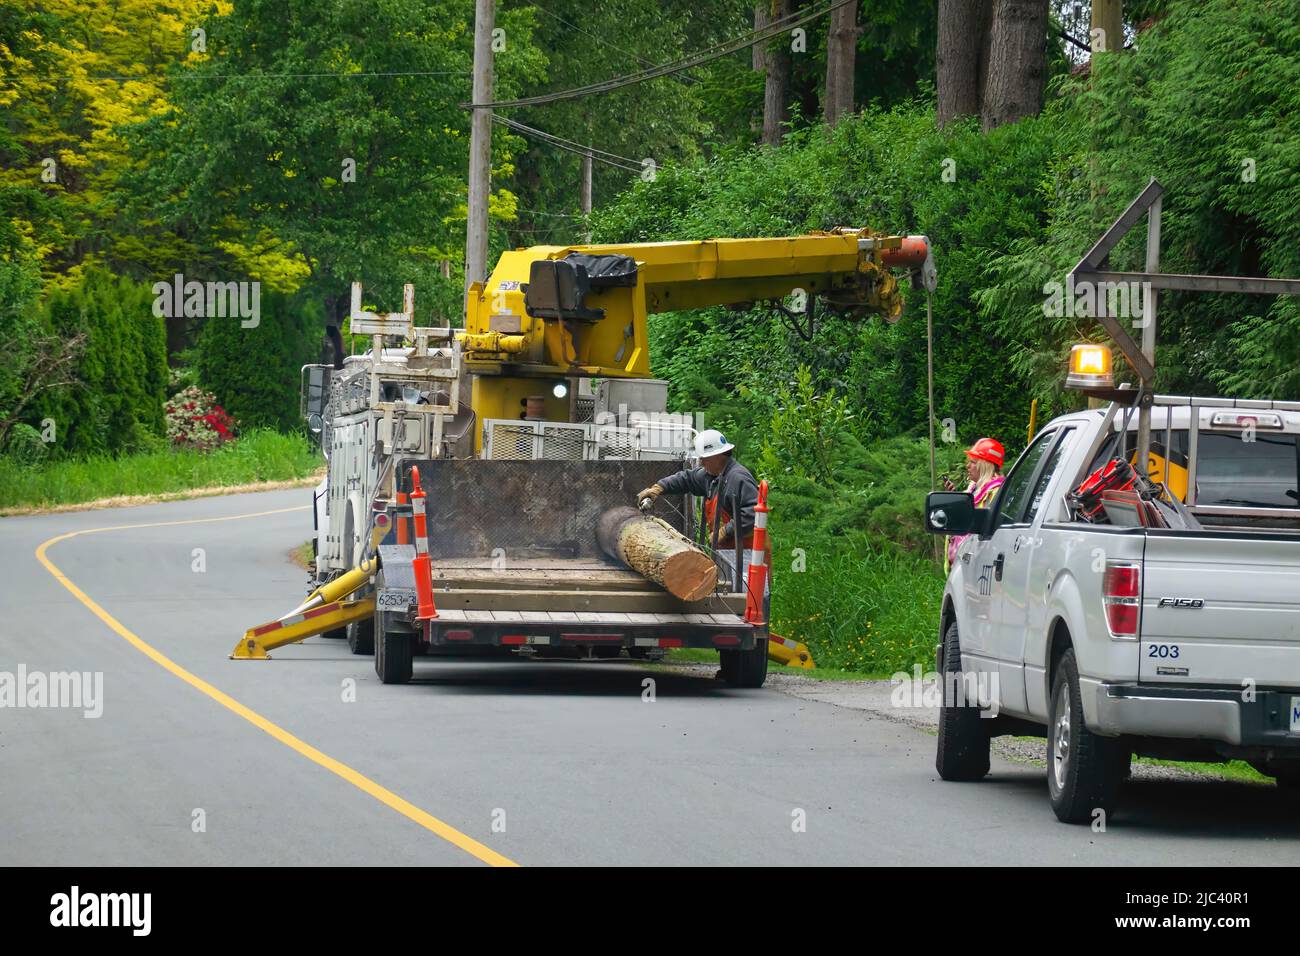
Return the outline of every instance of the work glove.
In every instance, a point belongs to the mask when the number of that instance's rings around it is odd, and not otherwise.
[[[636,498],[640,510],[647,511],[652,507],[655,501],[663,492],[662,487],[657,483],[637,493]]]

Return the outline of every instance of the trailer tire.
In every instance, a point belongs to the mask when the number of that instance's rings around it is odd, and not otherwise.
[[[1090,823],[1098,809],[1108,817],[1115,805],[1120,789],[1128,773],[1132,753],[1121,740],[1093,734],[1084,723],[1077,666],[1073,648],[1068,648],[1060,659],[1053,682],[1048,728],[1047,771],[1050,802],[1058,819],[1067,823]]]
[[[383,684],[401,684],[409,682],[413,675],[413,663],[415,635],[409,632],[389,631],[381,627],[375,637],[375,670]]]
[[[948,700],[948,681],[944,678],[942,692],[944,696],[939,715],[936,760],[936,770],[944,781],[977,781],[986,776],[990,768],[990,742],[987,727],[983,722],[978,707],[969,705],[963,700]],[[941,676],[962,671],[958,626],[955,621],[946,630],[940,652]],[[959,689],[962,683],[958,679],[955,689]]]
[[[375,620],[371,619],[349,623],[346,628],[346,637],[349,648],[354,655],[369,655],[375,653],[375,637],[376,629]]]
[[[753,650],[724,650],[719,652],[722,675],[730,685],[740,688],[758,688],[763,686],[767,675],[768,663],[766,639],[756,640]]]

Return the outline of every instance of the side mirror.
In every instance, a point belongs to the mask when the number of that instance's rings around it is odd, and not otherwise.
[[[319,436],[322,432],[324,423],[323,416],[315,412],[311,412],[307,417],[307,425],[310,432],[315,436]]]
[[[925,525],[928,533],[958,535],[974,533],[982,536],[991,533],[994,516],[993,509],[976,508],[971,493],[957,492],[933,492],[927,495],[925,510]]]

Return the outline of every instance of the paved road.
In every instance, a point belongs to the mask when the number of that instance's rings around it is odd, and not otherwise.
[[[1042,770],[996,759],[990,779],[977,785],[944,784],[934,774],[932,735],[864,711],[794,697],[776,690],[737,691],[698,676],[657,672],[654,702],[643,701],[644,669],[628,664],[433,662],[417,659],[415,684],[380,685],[367,658],[352,657],[343,643],[319,638],[279,651],[271,662],[231,662],[226,656],[245,627],[283,614],[302,592],[306,577],[286,556],[308,532],[309,491],[295,490],[102,511],[0,520],[0,673],[102,672],[102,717],[88,719],[80,709],[0,708],[0,864],[465,864],[502,858],[521,864],[1075,864],[1084,865],[1293,863],[1300,845],[1300,815],[1273,787],[1207,782],[1140,782],[1104,834],[1057,824],[1048,807]],[[129,527],[76,535],[47,546],[46,557],[101,613],[95,614],[36,559],[37,547],[55,536],[110,526]],[[806,831],[794,832],[796,810],[806,814]]]

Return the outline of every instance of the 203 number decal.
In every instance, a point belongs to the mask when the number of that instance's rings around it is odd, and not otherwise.
[[[1151,644],[1149,647],[1148,658],[1177,659],[1180,655],[1180,649],[1178,645],[1162,644]]]

